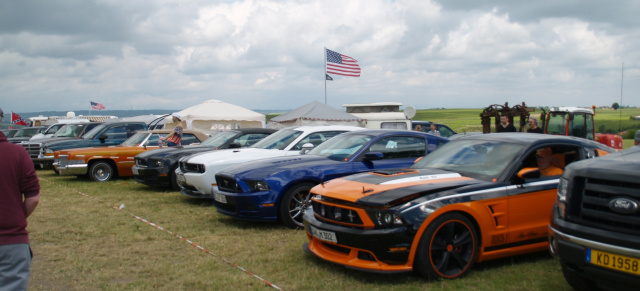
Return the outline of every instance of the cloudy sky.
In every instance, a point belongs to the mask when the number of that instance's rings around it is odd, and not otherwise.
[[[314,101],[325,102],[325,92],[328,105],[342,109],[342,104],[391,101],[418,108],[480,108],[493,104],[526,102],[529,106],[573,106],[608,105],[621,100],[623,105],[640,105],[640,1],[628,0],[607,1],[585,0],[492,1],[458,0],[339,1],[335,0],[278,1],[142,0],[131,1],[111,0],[0,1],[0,105],[5,111],[24,112],[89,109],[90,100],[104,104],[109,109],[183,109],[210,99],[216,99],[253,109],[267,110],[292,109]],[[333,76],[333,81],[324,81],[324,47],[357,59],[361,67],[361,78]]]

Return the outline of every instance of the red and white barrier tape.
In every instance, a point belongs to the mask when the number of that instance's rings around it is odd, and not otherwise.
[[[208,254],[209,254],[238,269],[244,272],[261,281],[267,285],[272,287],[278,290],[282,290],[281,288],[274,284],[266,280],[246,269],[208,250],[186,238],[180,235],[149,221],[123,209],[124,209],[124,204],[119,206],[115,205],[111,206],[113,208],[129,215],[140,221],[145,223],[157,229],[161,230],[170,234],[184,241]],[[107,203],[95,197],[74,189],[70,189],[84,196],[105,204]],[[55,182],[47,180],[46,179],[40,178],[41,181],[45,181],[51,183]]]

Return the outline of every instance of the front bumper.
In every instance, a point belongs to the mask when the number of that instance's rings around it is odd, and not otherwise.
[[[88,170],[88,164],[73,164],[75,165],[59,166],[56,169],[60,175],[64,176],[79,175],[86,175]]]
[[[236,193],[221,191],[216,187],[212,187],[214,202],[215,206],[220,213],[240,219],[249,220],[268,221],[273,222],[277,221],[278,215],[277,202],[271,197],[275,196],[268,192]]]
[[[551,225],[549,228],[549,239],[550,251],[561,263],[565,272],[569,272],[585,279],[586,280],[595,282],[598,286],[605,289],[626,290],[631,290],[640,286],[640,277],[620,271],[598,266],[590,263],[586,260],[587,249],[597,250],[633,258],[640,259],[640,250],[627,248],[566,234]]]
[[[409,262],[409,253],[416,233],[405,227],[401,227],[385,229],[364,229],[341,226],[325,223],[316,219],[311,208],[304,213],[304,228],[310,241],[305,246],[310,252],[324,260],[339,264],[349,268],[363,270],[371,272],[390,273],[407,272],[412,270],[413,266]],[[324,241],[313,235],[313,229],[335,233],[337,243]]]
[[[145,167],[133,166],[132,169],[133,175],[136,182],[149,186],[171,186],[170,177],[166,171],[166,167]]]

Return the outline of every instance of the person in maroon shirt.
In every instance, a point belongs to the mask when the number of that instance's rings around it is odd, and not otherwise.
[[[40,184],[30,157],[26,150],[20,145],[8,142],[7,137],[0,131],[0,290],[26,290],[29,278],[32,257],[27,229],[27,218],[35,209],[39,201]],[[0,107],[0,118],[4,116]]]

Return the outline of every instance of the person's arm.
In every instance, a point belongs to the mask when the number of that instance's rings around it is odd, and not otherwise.
[[[39,196],[34,196],[36,197],[30,197],[25,199],[24,201],[25,217],[27,217],[31,215],[35,209],[39,202]]]

